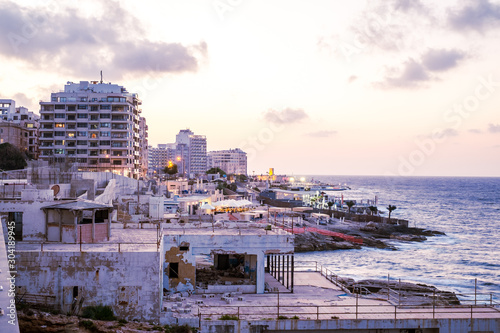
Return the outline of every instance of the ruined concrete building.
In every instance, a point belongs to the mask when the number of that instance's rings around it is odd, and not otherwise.
[[[163,305],[165,297],[174,294],[239,292],[244,293],[264,293],[265,287],[264,275],[267,257],[272,256],[293,257],[293,235],[282,230],[265,230],[262,226],[254,228],[237,228],[235,223],[218,229],[210,222],[188,223],[165,223],[163,212],[165,197],[155,196],[148,192],[147,183],[110,173],[90,173],[80,173],[66,184],[32,185],[24,186],[11,197],[7,194],[0,201],[1,222],[5,233],[8,223],[15,225],[16,248],[16,296],[26,302],[41,303],[58,309],[65,313],[77,313],[82,307],[101,304],[111,306],[118,317],[126,319],[153,320],[164,323],[176,321]]]

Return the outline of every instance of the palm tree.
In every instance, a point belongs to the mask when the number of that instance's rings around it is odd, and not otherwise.
[[[370,206],[368,207],[370,211],[372,216],[376,213],[377,213],[378,209],[378,208],[374,206]]]
[[[355,204],[355,202],[353,201],[347,201],[345,202],[348,207],[348,213],[352,212],[351,211],[351,209]]]
[[[331,217],[332,217],[331,211],[332,205],[333,207],[334,203],[335,202],[329,201],[327,203],[329,211],[330,218]]]
[[[397,207],[393,205],[389,205],[387,208],[389,213],[388,217],[390,220],[391,216],[391,212],[397,209]]]

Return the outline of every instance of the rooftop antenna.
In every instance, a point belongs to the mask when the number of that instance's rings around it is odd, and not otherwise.
[[[101,85],[103,83],[103,79],[102,70],[100,72],[101,79],[100,81]]]

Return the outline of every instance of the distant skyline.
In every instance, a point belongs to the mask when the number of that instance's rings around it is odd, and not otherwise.
[[[66,82],[99,80],[102,69],[104,81],[125,86],[129,92],[137,92],[143,102],[142,109],[149,128],[150,145],[173,142],[179,130],[189,128],[196,134],[206,135],[208,150],[240,148],[248,153],[248,173],[262,174],[272,166],[278,174],[315,175],[500,176],[500,67],[498,63],[500,28],[500,0],[450,1],[398,0],[385,1],[277,0],[109,1],[0,1],[0,98],[10,98],[33,111],[39,112],[39,100],[48,101],[51,92],[61,91]]]

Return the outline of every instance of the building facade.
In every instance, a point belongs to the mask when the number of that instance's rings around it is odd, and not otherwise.
[[[140,116],[142,110],[140,109],[141,101],[136,94],[130,93],[122,86],[94,81],[82,81],[78,83],[68,82],[62,92],[52,93],[50,101],[40,101],[40,159],[63,163],[75,163],[79,170],[86,171],[109,171],[129,177],[138,178],[144,176],[147,168],[147,139],[147,128],[145,118]]]
[[[208,153],[208,165],[209,169],[217,167],[224,171],[228,174],[236,174],[247,175],[247,154],[239,148],[234,149],[216,151],[212,151]]]
[[[39,116],[33,112],[24,107],[15,107],[15,101],[10,99],[0,99],[0,143],[9,142],[27,154],[30,158],[37,159],[38,157],[38,138]]]
[[[149,147],[149,165],[150,171],[148,175],[161,174],[170,161],[176,164],[179,176],[189,178],[193,178],[205,173],[207,169],[207,144],[206,137],[202,135],[195,135],[190,129],[180,130],[176,137],[176,142],[167,144],[159,144],[157,148]]]

